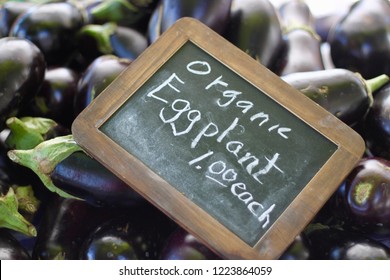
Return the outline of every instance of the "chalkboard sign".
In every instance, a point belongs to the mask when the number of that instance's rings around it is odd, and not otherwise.
[[[223,257],[233,259],[269,259],[278,257],[319,210],[362,155],[364,148],[363,141],[353,130],[284,82],[257,62],[194,19],[185,18],[180,20],[134,62],[89,106],[83,111],[73,124],[72,131],[79,145],[151,202]]]

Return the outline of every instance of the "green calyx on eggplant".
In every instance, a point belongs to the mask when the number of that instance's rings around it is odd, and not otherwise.
[[[320,224],[310,224],[304,231],[304,235],[307,242],[310,253],[311,259],[318,260],[390,260],[390,250],[383,244],[370,238],[355,232],[327,226]]]
[[[216,0],[212,1],[206,0],[188,0],[184,1],[178,0],[162,0],[158,4],[150,18],[148,26],[148,40],[152,43],[164,32],[178,20],[183,17],[191,17],[200,21],[221,35],[226,30],[229,19],[230,11],[232,0]]]
[[[382,88],[374,95],[374,101],[364,121],[364,138],[365,138],[368,151],[374,156],[382,157],[390,161],[390,82]]]
[[[43,80],[46,66],[45,59],[42,53],[34,44],[27,40],[19,38],[6,37],[1,39],[0,40],[0,73],[3,73],[0,77],[0,129],[4,128],[5,120],[15,115],[19,112],[21,107],[28,103],[32,98],[41,85]]]
[[[82,150],[74,140],[72,135],[68,135],[64,136],[59,136],[43,142],[39,144],[32,149],[26,150],[11,150],[7,153],[9,158],[14,162],[30,169],[37,175],[48,190],[66,198],[75,198],[75,197],[65,192],[54,185],[50,177],[51,172],[53,171],[57,164],[73,153]]]
[[[10,149],[16,149],[25,150],[33,148],[42,142],[52,137],[60,132],[64,132],[67,130],[51,119],[36,117],[23,117],[21,118],[13,117],[6,120],[6,124],[10,131],[10,132],[5,140],[6,147]]]
[[[102,55],[108,54],[112,54],[121,58],[125,58],[133,60],[137,58],[146,48],[148,44],[146,37],[136,30],[128,27],[120,26],[112,22],[109,22],[102,25],[90,24],[83,27],[79,32],[77,38],[80,46],[79,49],[83,56],[92,61],[94,59]]]
[[[381,74],[390,74],[390,3],[386,0],[362,0],[356,2],[351,8],[349,12],[334,26],[330,32],[328,39],[331,49],[331,54],[333,62],[336,67],[348,69],[355,72],[359,72],[364,78],[369,79]]]
[[[158,2],[155,0],[113,0],[109,1],[101,1],[95,4],[87,10],[90,18],[90,22],[94,24],[103,24],[109,22],[115,23],[122,26],[131,27],[141,31],[145,31],[144,30],[150,15]]]
[[[78,30],[84,25],[86,20],[83,12],[70,2],[61,2],[57,3],[46,3],[33,7],[16,19],[10,31],[10,36],[27,39],[34,43],[40,49],[44,55],[48,65],[56,65],[64,63],[75,50],[77,46],[75,37]]]
[[[13,188],[9,187],[7,192],[5,194],[1,194],[0,199],[0,228],[7,228],[15,231],[20,232],[28,236],[36,236],[37,232],[35,226],[26,219],[19,211],[19,204],[18,199]]]
[[[116,56],[112,55],[104,55],[97,58],[91,62],[87,68],[83,73],[80,78],[78,83],[77,90],[74,100],[74,111],[75,117],[95,99],[114,79],[118,77],[120,73],[126,69],[130,64],[132,60],[124,58],[120,58]]]
[[[286,54],[284,60],[281,64],[281,69],[277,74],[281,76],[293,73],[299,72],[316,71],[325,69],[324,63],[322,58],[321,45],[321,41],[314,28],[314,19],[309,7],[305,2],[297,0],[287,2],[280,7],[280,16],[283,28],[283,37],[287,46]]]
[[[326,70],[303,72],[286,75],[281,77],[283,80],[302,93],[347,124],[351,126],[363,119],[373,102],[373,93],[389,81],[389,77],[384,74],[369,80],[364,80],[360,74],[352,72],[346,69],[326,69]]]
[[[283,38],[281,24],[275,8],[268,0],[232,0],[230,20],[224,36],[232,43],[246,53],[257,60],[272,71],[277,72],[279,67],[280,59],[286,47]]]

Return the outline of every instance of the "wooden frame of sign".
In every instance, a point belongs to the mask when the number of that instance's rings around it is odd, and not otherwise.
[[[207,27],[194,19],[184,18],[176,23],[141,55],[77,117],[72,127],[75,140],[87,153],[99,161],[136,191],[223,258],[230,259],[277,259],[311,220],[362,156],[365,143],[353,130],[299,92],[288,85],[266,68]]]

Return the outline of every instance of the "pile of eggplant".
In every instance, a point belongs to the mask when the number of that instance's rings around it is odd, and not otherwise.
[[[286,251],[281,255],[279,259],[390,259],[390,2],[386,0],[356,0],[347,12],[315,17],[305,1],[289,0],[277,7],[268,0],[35,0],[28,1],[1,1],[0,14],[0,259],[219,259],[220,257],[163,214],[99,163],[87,155],[74,141],[70,129],[73,120],[97,96],[137,57],[180,17],[192,17],[200,20],[300,92],[320,105],[358,132],[366,142],[366,153],[338,189]]]

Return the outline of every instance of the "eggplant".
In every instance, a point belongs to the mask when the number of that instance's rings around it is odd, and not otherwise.
[[[73,101],[77,91],[77,86],[80,74],[68,67],[61,66],[63,67],[51,67],[47,68],[41,87],[32,100],[27,109],[25,115],[47,118],[52,120],[64,127],[69,128],[74,119],[73,105]]]
[[[368,111],[373,101],[373,93],[389,81],[388,75],[381,75],[375,78],[368,80],[364,80],[360,74],[352,72],[346,69],[326,69],[326,70],[303,72],[295,73],[283,76],[282,79],[293,87],[298,90],[350,126],[352,126],[362,120]]]
[[[101,25],[92,24],[86,25],[79,31],[77,38],[79,42],[79,50],[84,57],[89,61],[106,54],[112,54],[118,57],[133,60],[137,58],[146,48],[148,46],[148,42],[145,36],[133,28],[120,26],[114,23],[111,22]]]
[[[116,56],[112,55],[104,55],[95,59],[82,74],[78,82],[76,95],[75,95],[73,104],[75,117],[85,108],[90,104],[92,100],[102,92],[114,79],[118,77],[121,72],[129,66],[132,61],[128,59],[124,58],[120,58]]]
[[[12,116],[15,116],[20,111],[22,107],[29,102],[42,84],[46,67],[45,59],[41,51],[34,44],[27,40],[19,38],[6,37],[1,39],[0,40],[0,73],[2,73],[0,77],[0,90],[1,94],[0,99],[0,130],[4,129],[5,120]]]
[[[347,224],[351,227],[361,232],[384,234],[390,235],[390,161],[376,157],[370,158],[362,158],[345,180],[343,190],[339,192],[339,209],[344,209]]]
[[[88,156],[83,152],[75,152],[56,165],[49,177],[57,187],[68,193],[85,200],[89,203],[96,206],[113,206],[117,207],[121,206],[126,207],[142,204],[146,202],[141,196],[97,161]]]
[[[83,12],[70,2],[60,2],[58,3],[45,3],[32,8],[20,16],[14,23],[10,30],[10,36],[27,39],[34,43],[40,49],[44,55],[48,65],[62,65],[76,49],[76,35],[78,30],[84,25],[86,20],[84,17]]]
[[[16,2],[8,1],[4,3],[3,3],[0,8],[0,37],[7,37],[13,23],[16,19],[19,16],[25,12],[32,7],[36,5],[35,3],[25,2]]]
[[[104,24],[110,22],[115,23],[121,26],[130,27],[136,29],[142,33],[146,32],[146,28],[148,23],[149,18],[158,1],[159,0],[111,0],[109,1],[93,1],[86,9],[90,19],[90,23],[95,24]]]
[[[184,1],[178,0],[161,0],[155,9],[148,24],[148,39],[151,44],[164,32],[178,20],[183,17],[191,17],[197,19],[221,35],[226,30],[229,19],[230,11],[232,0],[216,0],[212,1],[204,0],[188,0]]]
[[[287,2],[281,6],[279,10],[284,32],[283,33],[283,37],[287,45],[287,49],[284,63],[282,63],[282,68],[278,74],[282,76],[293,73],[299,72],[316,71],[325,69],[324,63],[322,59],[321,46],[321,40],[314,28],[314,19],[309,7],[305,2],[297,0]]]
[[[372,78],[381,74],[390,74],[390,3],[386,0],[362,0],[356,2],[349,11],[332,29],[329,34],[328,41],[331,48],[331,54],[334,65],[338,68],[344,68],[359,73],[366,79]]]
[[[35,244],[32,254],[32,259],[53,260],[74,260],[79,259],[79,254],[81,249],[81,245],[95,227],[117,214],[115,211],[94,207],[87,203],[81,200],[69,198],[63,198],[54,194],[48,202],[39,227]]]
[[[97,227],[85,240],[81,248],[80,259],[95,260],[153,260],[157,259],[163,242],[172,230],[172,223],[166,216],[150,205],[140,208],[135,208],[128,212],[111,219]]]
[[[212,251],[202,243],[193,235],[182,228],[179,227],[173,231],[166,240],[160,255],[160,259],[165,260],[217,260],[221,259],[217,254]]]
[[[305,229],[304,233],[310,253],[311,259],[318,260],[390,260],[390,250],[383,244],[358,233],[340,229],[325,226],[317,224],[311,224]]]
[[[372,155],[390,160],[390,83],[388,83],[375,94],[373,104],[370,109],[364,122],[365,137],[367,148]]]
[[[4,229],[0,229],[0,260],[29,260],[32,258],[31,257],[27,251],[18,241],[18,240],[13,237],[11,233]]]
[[[246,53],[257,60],[266,67],[275,72],[279,72],[280,62],[280,58],[283,57],[286,48],[282,33],[282,29],[276,9],[269,0],[233,0],[231,6],[231,13],[229,23],[224,34],[229,41]]]

